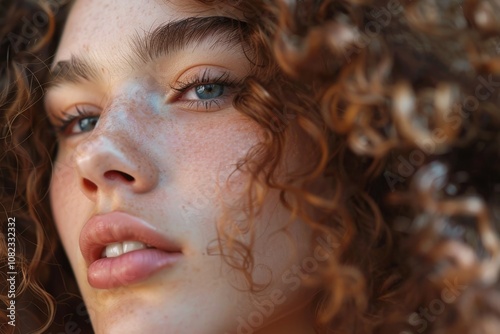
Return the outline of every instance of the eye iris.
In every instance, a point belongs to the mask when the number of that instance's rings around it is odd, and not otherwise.
[[[90,131],[94,129],[97,123],[98,119],[97,117],[87,117],[89,118],[84,118],[80,120],[79,120],[78,124],[81,130],[81,131],[85,132]]]
[[[203,99],[212,99],[218,97],[222,95],[224,91],[224,87],[222,85],[218,84],[204,84],[206,85],[201,85],[196,87],[196,94],[198,98]]]

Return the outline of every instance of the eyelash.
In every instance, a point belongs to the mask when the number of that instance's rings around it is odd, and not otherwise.
[[[215,85],[220,85],[226,88],[234,88],[239,86],[243,80],[235,80],[230,78],[229,72],[224,72],[215,77],[211,75],[210,69],[205,69],[201,74],[197,73],[186,81],[178,81],[169,87],[176,92],[175,96],[173,98],[176,102],[180,97],[191,89],[201,85],[206,85],[210,84]],[[215,98],[210,100],[201,100],[185,101],[189,109],[194,107],[197,111],[202,107],[209,111],[214,103],[220,108],[220,104],[224,98],[219,99]]]
[[[77,105],[75,108],[77,114],[76,115],[67,113],[64,114],[64,117],[56,117],[58,124],[59,125],[55,126],[56,129],[56,133],[60,134],[64,134],[72,123],[76,120],[78,120],[90,117],[96,117],[97,115],[84,109],[82,109]]]

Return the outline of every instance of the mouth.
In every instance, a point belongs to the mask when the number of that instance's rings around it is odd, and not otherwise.
[[[139,218],[123,212],[116,211],[108,214],[94,216],[86,223],[81,232],[79,241],[82,254],[88,268],[87,275],[87,280],[92,287],[100,289],[109,289],[141,282],[152,276],[161,270],[174,266],[183,256],[180,246],[149,224]]]

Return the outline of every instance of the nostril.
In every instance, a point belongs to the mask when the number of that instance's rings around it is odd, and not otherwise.
[[[83,180],[83,187],[91,192],[95,192],[97,189],[98,188],[96,184],[89,180],[85,178]]]
[[[125,180],[129,182],[132,182],[136,179],[130,175],[126,173],[119,171],[115,170],[111,170],[104,173],[104,177],[111,180],[115,180],[119,178],[123,178]]]

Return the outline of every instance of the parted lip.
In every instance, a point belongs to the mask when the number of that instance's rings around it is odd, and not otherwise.
[[[79,241],[80,249],[88,267],[91,264],[101,258],[101,253],[107,245],[114,243],[128,241],[139,241],[163,251],[181,253],[181,248],[175,242],[160,232],[154,227],[143,220],[137,217],[121,211],[115,211],[110,213],[95,215],[89,219],[81,231]]]

